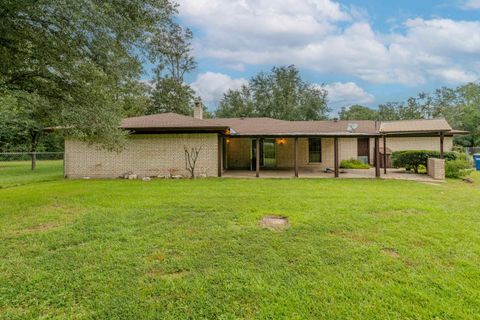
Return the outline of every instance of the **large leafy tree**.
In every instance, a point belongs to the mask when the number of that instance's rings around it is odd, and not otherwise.
[[[154,48],[149,39],[172,24],[171,18],[175,11],[175,6],[168,0],[130,0],[126,1],[100,0],[55,1],[47,0],[3,0],[0,10],[0,97],[8,99],[15,112],[3,112],[1,117],[15,117],[11,119],[1,118],[0,122],[19,123],[18,129],[23,132],[28,131],[30,137],[34,137],[31,144],[33,150],[38,143],[37,139],[45,126],[61,126],[66,129],[65,133],[92,142],[99,142],[106,147],[113,148],[119,145],[125,134],[118,129],[119,120],[126,114],[139,113],[145,103],[144,87],[138,80],[142,72],[141,53],[153,53],[158,51],[158,45]]]
[[[184,29],[172,22],[168,27],[161,30],[155,34],[151,41],[153,52],[152,58],[156,61],[157,65],[155,69],[155,78],[153,82],[153,89],[151,93],[151,102],[147,112],[148,114],[171,112],[188,115],[192,113],[191,106],[193,102],[195,93],[191,87],[184,82],[184,76],[195,69],[197,65],[193,57],[191,40],[192,42],[193,34],[190,29]]]
[[[341,111],[339,113],[339,118],[342,120],[377,120],[378,118],[378,114],[377,110],[372,109],[368,107],[360,105],[353,105],[349,107],[342,107]]]
[[[268,117],[287,120],[313,120],[326,119],[329,110],[327,106],[327,91],[321,86],[313,85],[306,82],[301,78],[298,70],[293,66],[287,66],[283,67],[275,67],[268,73],[261,73],[251,79],[248,84],[237,90],[231,90],[225,93],[216,112],[216,117]]]

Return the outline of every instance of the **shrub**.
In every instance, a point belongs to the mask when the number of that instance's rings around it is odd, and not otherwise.
[[[342,160],[340,164],[340,168],[349,169],[367,169],[371,167],[369,165],[364,163],[359,160],[355,159],[352,159],[348,160]]]
[[[462,178],[468,175],[469,175],[472,170],[472,168],[469,162],[463,159],[455,159],[457,160],[452,160],[446,161],[445,166],[445,176],[448,178]]]
[[[427,158],[440,158],[440,152],[436,151],[420,150],[409,150],[405,151],[401,151],[393,152],[392,157],[392,165],[397,168],[404,167],[408,170],[412,170],[413,169],[415,173],[419,173],[419,167],[423,165],[423,166],[427,167]],[[454,152],[444,152],[444,157],[445,161],[456,160],[458,155]]]

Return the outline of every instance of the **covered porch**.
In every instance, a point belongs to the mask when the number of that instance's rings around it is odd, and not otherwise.
[[[293,177],[310,178],[377,178],[400,179],[422,181],[433,181],[428,175],[407,173],[403,170],[387,168],[387,153],[382,150],[388,150],[388,135],[384,134],[350,135],[307,135],[285,136],[243,136],[239,137],[225,136],[219,138],[219,176],[231,178],[289,178]],[[368,169],[340,169],[341,160],[360,159],[372,167]],[[442,157],[444,152],[444,132],[438,132],[433,135],[437,137],[437,145]]]

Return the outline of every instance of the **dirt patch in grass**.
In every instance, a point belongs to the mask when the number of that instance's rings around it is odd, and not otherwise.
[[[381,251],[382,252],[386,255],[396,259],[400,258],[400,254],[398,253],[396,249],[392,248],[384,247],[386,248],[382,248]]]
[[[289,221],[288,221],[287,217],[279,216],[265,216],[260,220],[260,225],[264,228],[266,228],[272,230],[284,230],[290,227]]]
[[[428,212],[414,208],[409,208],[405,209],[402,209],[385,211],[373,212],[371,214],[384,217],[386,216],[403,215],[407,216],[414,215],[420,215],[427,214]]]
[[[419,183],[427,185],[440,187],[445,182],[441,181],[443,182],[419,182]]]
[[[60,228],[61,226],[60,224],[51,222],[53,223],[44,223],[30,227],[20,230],[15,231],[14,234],[18,236],[23,235],[36,233],[43,232],[51,230]]]
[[[186,276],[190,273],[190,270],[177,270],[169,272],[167,272],[162,269],[154,269],[149,271],[148,271],[147,275],[149,278],[158,279],[162,279],[166,280],[169,279],[177,279],[182,278]]]
[[[373,242],[365,236],[361,234],[347,231],[335,230],[329,233],[333,236],[340,237],[345,239],[357,242],[364,244],[369,244]]]

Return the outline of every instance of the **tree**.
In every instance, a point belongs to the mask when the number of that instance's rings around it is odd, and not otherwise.
[[[185,146],[184,145],[185,159],[185,168],[190,174],[190,178],[193,179],[195,178],[195,170],[198,157],[200,152],[202,148],[200,147],[195,147],[190,150]]]
[[[293,65],[285,67],[274,67],[270,73],[261,73],[251,79],[248,84],[237,90],[231,90],[225,93],[219,105],[216,115],[220,117],[230,117],[247,116],[268,117],[286,120],[313,120],[326,119],[329,110],[327,106],[327,92],[323,86],[318,86],[307,83],[301,78],[298,70]]]
[[[13,102],[17,111],[11,115],[3,113],[1,117],[20,116],[23,120],[2,118],[0,122],[16,121],[27,124],[31,139],[31,149],[35,151],[44,126],[63,126],[66,134],[91,142],[98,142],[110,149],[120,146],[125,134],[117,126],[125,113],[138,113],[131,107],[145,102],[145,94],[138,80],[142,72],[142,64],[138,52],[152,53],[154,47],[149,41],[151,37],[172,24],[172,16],[177,8],[168,0],[100,1],[90,0],[66,1],[30,0],[21,1],[3,0],[0,11],[0,96]]]
[[[151,93],[151,102],[147,112],[147,114],[151,114],[171,112],[187,115],[191,115],[192,111],[191,105],[194,99],[194,91],[188,85],[173,77],[168,77],[164,78],[158,76],[154,84],[155,86]]]
[[[377,120],[379,116],[377,111],[365,106],[359,105],[353,105],[349,107],[342,107],[341,111],[339,113],[339,118],[342,120]]]
[[[193,71],[197,65],[193,57],[191,43],[193,36],[192,31],[188,28],[184,30],[179,26],[172,23],[166,28],[161,30],[153,37],[152,46],[154,49],[155,59],[158,64],[155,69],[155,79],[153,82],[154,88],[151,93],[151,102],[147,113],[150,114],[170,112],[174,112],[180,114],[191,115],[192,111],[191,105],[194,99],[194,91],[188,84],[184,83],[184,75],[189,72]]]
[[[237,118],[246,117],[252,117],[256,116],[256,112],[254,104],[249,87],[244,85],[238,90],[228,90],[224,95],[223,99],[220,101],[219,106],[216,112],[216,116],[222,118],[233,117]]]

